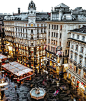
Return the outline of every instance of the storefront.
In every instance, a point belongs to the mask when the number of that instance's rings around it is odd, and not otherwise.
[[[64,75],[64,79],[67,79],[67,74],[68,64],[63,64],[63,69]]]
[[[72,85],[76,85],[76,80],[74,76],[72,78]]]
[[[85,88],[85,86],[82,81],[81,83],[80,81],[79,86],[79,91],[81,96],[84,96]]]
[[[71,79],[71,75],[70,72],[68,78]]]

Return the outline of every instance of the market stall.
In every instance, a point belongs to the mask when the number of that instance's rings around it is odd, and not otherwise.
[[[20,81],[25,79],[26,78],[32,77],[30,76],[33,75],[33,70],[17,62],[10,62],[6,64],[3,64],[2,66],[5,71],[7,71],[7,73],[10,72],[11,74],[9,75],[14,75],[14,79],[16,76],[17,81]]]
[[[7,57],[7,56],[0,54],[0,59],[6,59]]]

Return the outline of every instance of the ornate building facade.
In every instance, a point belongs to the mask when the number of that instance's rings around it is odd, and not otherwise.
[[[76,86],[76,87],[79,91],[77,92],[84,96],[84,93],[86,96],[86,26],[81,27],[83,28],[71,30],[69,34],[70,34],[70,38],[67,39],[70,41],[70,47],[69,51],[70,49],[69,56],[69,64],[68,68],[67,73],[68,78],[71,79],[72,83],[72,85]]]
[[[47,36],[46,45],[47,43],[46,50],[47,55],[46,53],[46,55],[48,63],[48,65],[52,67],[52,69],[55,69],[55,67],[58,73],[58,76],[61,71],[62,63],[64,66],[64,71],[63,69],[65,79],[67,77],[67,73],[66,71],[68,68],[68,62],[69,52],[70,42],[66,39],[70,36],[69,35],[68,33],[71,31],[68,31],[73,29],[83,27],[81,26],[86,25],[86,21],[83,17],[82,21],[80,18],[79,20],[80,16],[77,17],[75,14],[75,10],[73,11],[70,10],[68,6],[63,3],[60,4],[55,7],[54,6],[54,11],[52,8],[51,13],[51,19],[50,21],[46,21],[47,25]],[[60,46],[61,48],[62,46],[62,51],[57,53],[56,48]],[[80,15],[81,14],[80,12],[82,11],[78,11],[77,15]],[[59,59],[59,64],[58,62]],[[83,12],[82,14],[83,15]]]
[[[18,14],[17,14],[13,16],[9,16],[11,17],[6,16],[4,21],[5,35],[5,45],[6,43],[4,51],[7,52],[8,52],[9,55],[13,57],[17,57],[17,61],[25,65],[33,67],[37,67],[37,68],[42,65],[43,65],[43,62],[45,58],[45,52],[46,36],[46,30],[47,26],[45,22],[45,20],[48,20],[49,19],[49,15],[48,13],[38,12],[37,14],[36,9],[36,7],[34,2],[32,0],[29,4],[28,8],[28,12],[26,13],[20,13],[19,8],[18,9]]]

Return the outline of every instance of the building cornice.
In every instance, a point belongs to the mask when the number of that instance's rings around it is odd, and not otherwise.
[[[57,24],[86,24],[86,22],[78,21],[45,21],[46,23]]]

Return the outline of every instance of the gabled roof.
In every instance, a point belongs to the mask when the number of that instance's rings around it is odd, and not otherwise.
[[[66,8],[70,8],[68,6],[63,3],[61,3],[54,8],[57,8],[61,7]]]

